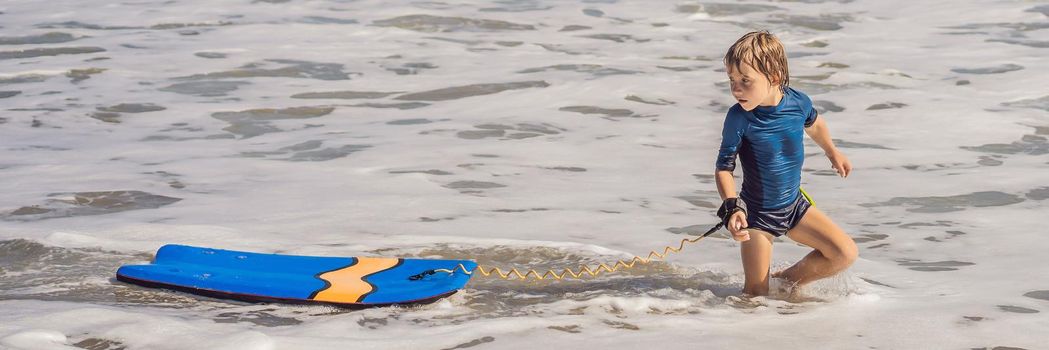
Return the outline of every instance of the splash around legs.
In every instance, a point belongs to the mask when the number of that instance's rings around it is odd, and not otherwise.
[[[802,286],[817,280],[835,275],[849,267],[858,257],[858,249],[854,241],[824,213],[816,207],[811,207],[796,226],[787,232],[787,236],[797,242],[815,249],[799,261],[786,269],[772,274],[772,278],[781,278],[796,286]]]

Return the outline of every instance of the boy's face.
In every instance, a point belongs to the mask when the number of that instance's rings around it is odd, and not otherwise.
[[[749,64],[744,62],[740,66],[738,70],[731,65],[726,67],[730,81],[731,91],[733,96],[744,110],[750,111],[759,106],[775,106],[778,89],[778,82],[771,82],[760,72],[755,69]]]

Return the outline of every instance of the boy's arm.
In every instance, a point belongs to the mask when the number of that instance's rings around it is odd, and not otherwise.
[[[734,179],[732,171],[724,170],[717,170],[715,174],[716,185],[720,196],[723,201],[729,198],[734,198],[738,197],[736,192]]]
[[[734,106],[728,112],[722,132],[722,141],[715,167],[715,179],[719,194],[723,202],[718,211],[718,216],[721,217],[727,229],[733,234],[733,238],[738,241],[745,241],[749,239],[749,231],[742,230],[748,226],[746,221],[745,208],[741,207],[735,189],[735,184],[732,173],[735,168],[735,163],[739,147],[742,143],[743,132],[746,127],[744,118],[738,115],[733,118],[733,112],[738,113],[740,109]]]
[[[750,239],[749,232],[746,228],[750,226],[746,219],[746,214],[744,211],[734,212],[727,223],[726,227],[737,241],[746,241]],[[726,170],[716,170],[715,175],[716,184],[720,195],[723,201],[730,198],[737,198],[734,179],[732,171]],[[721,206],[724,208],[724,204]]]
[[[805,128],[805,131],[814,142],[822,148],[825,154],[831,162],[832,166],[841,177],[846,177],[851,173],[852,167],[851,163],[846,156],[837,149],[832,141],[829,130],[824,118],[818,115],[815,121],[811,126]]]

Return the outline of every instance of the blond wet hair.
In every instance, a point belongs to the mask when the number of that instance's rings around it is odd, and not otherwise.
[[[739,71],[742,64],[746,63],[765,76],[770,82],[779,81],[782,88],[789,86],[789,74],[787,60],[783,44],[772,34],[766,30],[749,32],[740,38],[728,49],[724,59],[724,64],[728,67],[732,67]]]

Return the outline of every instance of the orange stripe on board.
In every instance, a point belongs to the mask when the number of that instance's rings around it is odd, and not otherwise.
[[[364,295],[372,291],[375,287],[362,280],[365,276],[388,269],[397,265],[401,259],[393,258],[365,258],[357,257],[358,262],[351,266],[322,274],[318,277],[328,282],[330,286],[314,295],[313,300],[346,303],[356,303]]]

